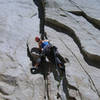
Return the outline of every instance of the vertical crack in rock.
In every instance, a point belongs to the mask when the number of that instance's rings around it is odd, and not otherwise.
[[[67,26],[66,26],[63,24],[55,20],[48,18],[46,18],[46,25],[54,29],[59,32],[62,32],[70,36],[71,38],[72,36],[72,38],[79,48],[79,49],[85,60],[89,65],[88,61],[94,61],[92,62],[96,63],[98,62],[94,60],[96,59],[91,60],[91,58],[88,58],[87,54],[91,55],[91,57],[95,56],[96,55],[92,55],[87,52],[82,48],[79,38],[78,38],[73,30]],[[100,98],[100,95],[91,77],[89,74],[84,68],[78,59],[75,55],[76,54],[73,54],[83,69],[90,79],[93,85],[94,86],[97,93]],[[69,49],[64,42],[63,43],[65,44],[66,48],[68,48]],[[71,50],[70,51],[73,53]],[[100,60],[99,58],[98,60]]]
[[[45,31],[44,24],[45,26],[45,2],[46,4],[45,0],[33,0],[35,4],[38,8],[38,17],[40,20],[40,22],[39,27],[40,25],[39,29],[40,27],[40,32],[39,32],[41,36],[41,39],[44,39],[44,36],[47,40],[47,35]]]

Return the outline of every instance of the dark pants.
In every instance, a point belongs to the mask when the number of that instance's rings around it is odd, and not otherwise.
[[[37,63],[40,64],[42,59],[42,58],[47,56],[47,57],[49,60],[50,61],[54,64],[55,64],[55,59],[57,63],[57,64],[61,64],[61,62],[59,58],[58,59],[58,55],[60,55],[57,50],[57,48],[55,52],[55,56],[54,58],[54,54],[52,50],[52,45],[47,45],[43,50],[40,55],[40,58],[38,58]]]

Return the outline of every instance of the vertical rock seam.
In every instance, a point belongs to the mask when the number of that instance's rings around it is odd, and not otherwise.
[[[42,41],[44,38],[44,36],[47,40],[47,37],[44,26],[45,24],[45,1],[43,0],[33,0],[35,4],[38,8],[38,17],[40,20],[40,25],[39,29],[40,27],[40,32],[39,32],[41,36]]]

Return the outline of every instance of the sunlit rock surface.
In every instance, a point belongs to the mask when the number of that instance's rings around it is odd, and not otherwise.
[[[38,47],[34,40],[34,36],[39,36],[39,26],[38,11],[35,5],[32,0],[0,0],[0,100],[99,100],[100,98],[100,41],[100,4],[100,0],[45,0],[46,13],[46,17],[45,30],[50,41],[53,45],[57,46],[58,50],[63,57],[68,60],[65,64],[65,72],[60,78],[59,82],[57,74],[54,68],[53,70],[54,65],[49,62],[45,63],[43,69],[42,67],[43,74],[39,73],[35,74],[31,74],[30,69],[32,67],[32,63],[29,58],[27,54],[27,47],[26,45],[28,42],[30,50],[33,47]],[[46,74],[49,72],[51,74]]]

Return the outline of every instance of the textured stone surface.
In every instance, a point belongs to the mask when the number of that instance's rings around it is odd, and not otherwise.
[[[32,67],[32,63],[27,55],[27,50],[26,43],[28,42],[30,50],[33,47],[38,47],[34,40],[35,36],[39,35],[39,23],[37,7],[34,4],[32,0],[0,0],[0,100],[99,100],[100,98],[100,41],[100,12],[99,14],[100,8],[100,0],[45,0],[46,4],[46,23],[45,30],[49,39],[51,43],[58,47],[58,50],[63,57],[69,60],[65,64],[65,73],[60,77],[60,81],[58,81],[58,76],[56,71],[54,65],[47,61],[42,67],[43,73],[31,74],[29,69]],[[46,73],[50,72],[50,74]]]
[[[47,17],[46,21],[46,25],[54,29],[46,28],[46,30],[49,34],[47,35],[50,36],[51,40],[56,42],[53,43],[58,47],[60,51],[63,56],[68,58],[70,62],[70,63],[66,65],[66,78],[68,82],[69,85],[71,85],[71,86],[67,86],[69,94],[69,97],[74,97],[77,100],[99,100],[100,98],[100,92],[99,81],[100,83],[99,76],[100,70],[99,68],[100,64],[97,64],[97,62],[100,62],[100,41],[99,36],[100,38],[99,32],[100,32],[98,27],[96,27],[94,23],[91,23],[95,20],[94,19],[98,20],[98,25],[100,25],[99,20],[100,17],[99,10],[95,10],[98,9],[100,9],[100,7],[96,6],[99,4],[99,0],[95,1],[84,0],[84,1],[77,0],[75,1],[71,0],[67,0],[63,2],[60,5],[60,1],[54,1],[52,0],[53,4],[58,4],[58,6],[52,6],[49,2],[48,5],[49,7],[46,8],[46,17]],[[93,11],[91,8],[90,4],[95,4],[91,7],[95,8]],[[71,87],[75,87],[78,89],[76,90]],[[91,19],[92,19],[92,21],[88,20]],[[83,13],[84,11],[84,14],[80,14]],[[56,31],[52,30],[55,29]],[[59,33],[55,32],[58,31]],[[69,100],[72,99],[70,98],[69,98]],[[65,6],[66,4],[66,8]],[[96,16],[95,14],[96,12]]]
[[[33,2],[30,0],[25,0],[19,1],[21,0],[8,0],[4,1],[0,0],[0,42],[0,100],[43,100],[44,98],[44,81],[43,76],[38,74],[33,76],[30,72],[31,63],[28,57],[27,56],[27,50],[26,45],[27,41],[31,35],[35,35],[38,31],[38,22],[37,9]]]

